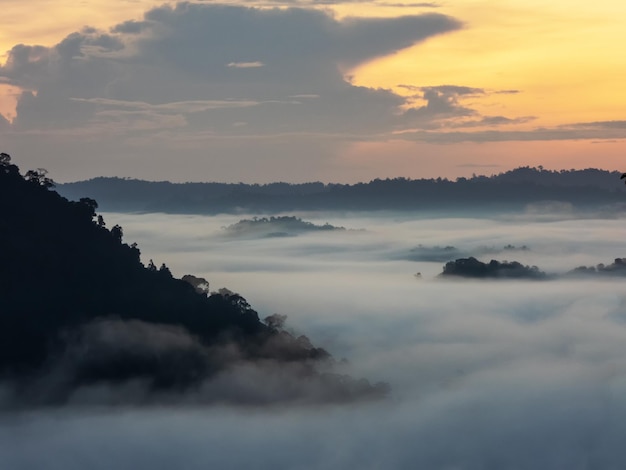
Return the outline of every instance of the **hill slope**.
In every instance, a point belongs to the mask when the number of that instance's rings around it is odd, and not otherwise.
[[[286,332],[276,318],[263,322],[242,296],[226,290],[209,296],[182,280],[174,279],[166,266],[142,265],[138,248],[123,243],[121,226],[107,228],[103,219],[96,214],[97,203],[88,197],[72,203],[51,190],[52,183],[43,172],[29,172],[23,177],[7,155],[0,156],[0,375],[22,390],[33,390],[32,384],[47,380],[45,386],[39,384],[34,401],[55,402],[66,400],[82,387],[106,384],[115,386],[133,381],[141,383],[142,396],[202,389],[195,397],[201,401],[343,400],[384,394],[385,387],[321,372],[323,363],[332,363],[329,353],[312,345],[305,336],[297,338]],[[225,386],[221,395],[209,386],[212,380],[229,374],[232,383],[243,382],[232,371],[252,368],[258,374],[274,377],[272,393],[259,383],[244,392]]]

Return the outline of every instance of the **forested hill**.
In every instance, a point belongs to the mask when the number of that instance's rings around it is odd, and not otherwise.
[[[387,179],[355,184],[325,184],[318,182],[299,184],[277,183],[268,184],[188,183],[153,182],[131,179],[101,177],[85,181],[59,185],[58,191],[69,199],[77,200],[86,196],[95,197],[100,203],[102,209],[110,211],[154,211],[178,213],[231,213],[244,211],[255,213],[273,213],[296,210],[412,210],[435,209],[446,207],[463,208],[472,207],[484,209],[523,205],[544,201],[562,201],[577,205],[622,203],[626,192],[619,179],[620,173],[596,169],[551,171],[540,168],[523,167],[488,177],[459,178],[454,181],[439,178],[414,180],[403,178]]]
[[[317,364],[333,362],[327,352],[313,346],[305,336],[295,337],[283,330],[283,317],[274,315],[261,322],[256,311],[239,295],[224,289],[209,295],[206,281],[189,275],[190,283],[174,278],[165,264],[158,268],[151,262],[146,267],[141,263],[139,248],[124,243],[122,227],[107,228],[104,220],[96,214],[97,202],[91,198],[70,202],[52,190],[53,184],[42,171],[31,171],[22,176],[7,154],[0,154],[0,392],[8,382],[18,388],[18,398],[47,402],[64,401],[80,388],[104,384],[113,388],[126,383],[141,384],[141,397],[163,392],[182,393],[192,388],[204,390],[197,400],[236,401],[243,396],[247,401],[283,399],[341,400],[382,394],[384,389],[365,382],[318,372]],[[242,368],[243,363],[265,379],[262,385],[240,377],[232,380],[236,384],[254,384],[254,390],[231,389],[222,381],[216,392],[210,385],[213,378]],[[272,390],[282,390],[279,398]]]

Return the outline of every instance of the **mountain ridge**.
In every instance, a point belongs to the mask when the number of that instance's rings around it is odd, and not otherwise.
[[[593,204],[619,204],[623,202],[626,189],[619,182],[620,172],[594,169],[552,171],[541,168],[521,167],[498,175],[458,178],[454,181],[446,179],[410,179],[404,178],[376,179],[367,183],[345,184],[316,182],[291,184],[282,182],[266,184],[222,183],[190,183],[154,182],[113,177],[100,177],[89,180],[59,185],[58,191],[69,199],[79,199],[89,194],[98,199],[104,210],[126,212],[204,213],[277,213],[296,210],[423,210],[447,207],[472,208],[499,208],[505,206],[520,208],[527,204],[545,201],[562,201],[581,206]]]

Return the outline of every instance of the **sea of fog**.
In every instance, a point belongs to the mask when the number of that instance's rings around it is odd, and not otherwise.
[[[247,215],[104,214],[107,225],[122,224],[126,243],[138,242],[144,262],[165,263],[177,278],[188,273],[207,278],[213,291],[224,286],[243,295],[263,317],[275,313],[288,315],[287,326],[345,361],[341,370],[351,375],[390,383],[393,392],[385,401],[336,406],[206,407],[93,408],[75,407],[7,413],[0,417],[0,468],[13,469],[285,469],[427,469],[458,470],[545,469],[624,469],[626,460],[626,278],[566,279],[539,281],[505,281],[453,280],[437,278],[445,263],[430,256],[454,247],[454,252],[472,255],[481,260],[519,261],[556,275],[582,265],[592,266],[626,256],[626,218],[530,211],[478,218],[438,215],[312,213],[292,214],[317,224],[328,223],[348,229],[277,237],[229,237],[224,229]]]

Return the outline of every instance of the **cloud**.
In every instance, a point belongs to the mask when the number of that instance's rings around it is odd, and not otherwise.
[[[626,120],[614,120],[612,121],[602,121],[588,122],[578,123],[570,126],[572,127],[587,129],[626,129]]]
[[[162,102],[168,99],[162,91],[174,94],[174,90],[153,90],[156,85],[164,86],[164,80],[142,74],[142,67],[159,70],[165,74],[173,74],[185,82],[192,81],[198,90],[185,90],[186,94],[206,93],[225,94],[216,85],[235,80],[238,87],[228,87],[226,94],[250,94],[247,85],[261,82],[271,87],[277,82],[306,91],[307,85],[317,89],[346,87],[337,64],[355,65],[382,55],[393,53],[435,35],[459,29],[459,22],[443,15],[430,14],[389,19],[371,19],[349,18],[340,22],[325,12],[300,9],[262,9],[214,5],[179,3],[174,7],[164,6],[148,11],[143,22],[127,22],[112,28],[116,36],[87,29],[69,36],[53,48],[18,45],[11,50],[7,62],[0,73],[18,86],[38,88],[46,85],[59,93],[62,78],[88,79],[98,69],[122,72],[143,84],[145,94]],[[112,77],[101,81],[85,80],[90,86],[90,98],[119,98],[129,90]],[[124,48],[133,60],[124,61],[95,56],[88,46],[100,48],[104,51],[114,52]],[[253,76],[242,76],[229,68],[251,67],[264,69]],[[74,66],[69,70],[60,69],[62,62]],[[256,88],[257,97],[263,89]]]
[[[532,116],[513,118],[509,118],[505,116],[482,116],[477,119],[461,120],[450,124],[449,127],[454,128],[484,127],[492,127],[517,124],[522,124],[530,122],[537,118]]]
[[[421,106],[410,106],[398,119],[397,127],[402,131],[408,128],[435,129],[454,125],[462,118],[473,116],[480,117],[478,112],[460,103],[465,99],[486,94],[484,89],[453,85],[418,87],[407,85],[399,86],[415,93],[412,98],[426,103]]]
[[[397,86],[413,93],[410,98],[418,102],[425,101],[426,105],[416,106],[414,102],[406,110],[399,120],[398,130],[396,134],[410,134],[436,130],[438,136],[445,140],[449,129],[480,127],[495,127],[507,125],[524,124],[536,119],[534,116],[510,117],[499,115],[482,115],[474,109],[476,99],[484,98],[497,94],[509,94],[518,93],[518,90],[495,90],[457,85],[419,86],[403,84]],[[470,106],[463,103],[470,99],[474,102]],[[468,136],[469,141],[473,138]]]
[[[257,61],[253,61],[255,62],[231,62],[227,64],[228,67],[237,68],[253,68],[262,67],[266,64],[262,64],[264,63]]]
[[[11,123],[4,115],[0,114],[0,132],[2,131],[9,130],[11,127]]]
[[[72,98],[73,101],[89,103],[98,105],[102,108],[119,109],[130,109],[146,111],[163,112],[179,112],[190,113],[201,112],[213,109],[250,107],[261,103],[252,101],[238,101],[232,100],[228,101],[208,100],[201,100],[177,102],[172,102],[154,105],[144,102],[116,100],[97,98],[90,99]]]
[[[504,93],[503,91],[448,84],[436,86],[418,86],[402,84],[398,86],[413,93],[409,99],[417,102],[411,104],[399,118],[396,134],[420,132],[438,130],[437,135],[445,139],[447,129],[482,127],[496,127],[505,125],[522,124],[531,121],[536,118],[531,116],[517,117],[482,115],[474,109],[476,99],[488,97],[494,94]],[[470,105],[464,104],[470,99],[474,102]],[[425,105],[419,106],[415,104],[426,101]],[[504,91],[505,94],[512,91]]]
[[[165,5],[148,10],[142,19],[122,22],[105,31],[87,27],[71,34],[52,47],[18,44],[9,51],[5,64],[0,67],[0,81],[21,90],[12,122],[0,122],[4,148],[25,161],[25,166],[46,167],[65,180],[108,174],[184,179],[213,177],[218,180],[320,178],[330,181],[345,164],[341,160],[347,146],[363,140],[380,142],[388,139],[440,143],[619,138],[619,122],[518,130],[515,125],[527,124],[535,117],[481,112],[477,103],[520,91],[465,86],[462,82],[427,85],[399,85],[408,92],[402,95],[389,90],[358,86],[348,77],[354,67],[463,28],[461,20],[434,12],[390,18],[338,18],[321,9],[288,7],[260,8],[202,2]],[[186,165],[173,165],[169,156],[185,154]],[[427,9],[439,6],[428,2],[419,5]],[[44,153],[48,161],[37,160]]]
[[[532,249],[514,254],[530,265],[536,255],[543,259],[542,269],[564,268],[606,260],[621,250],[624,219],[555,220],[549,224],[527,213],[518,219],[502,214],[476,219],[466,213],[427,216],[310,214],[309,220],[367,228],[365,232],[305,236],[290,239],[215,243],[209,236],[242,217],[150,214],[106,214],[108,224],[123,223],[126,236],[139,242],[144,254],[182,270],[204,275],[216,286],[226,283],[241,290],[262,313],[288,313],[290,324],[350,363],[348,368],[393,384],[393,395],[388,401],[342,406],[275,406],[265,407],[200,406],[191,399],[185,406],[164,406],[149,408],[89,408],[96,398],[115,397],[115,390],[97,387],[77,393],[66,407],[3,414],[0,424],[0,468],[39,468],[71,470],[96,467],[104,461],[116,468],[169,468],[184,461],[186,468],[304,468],[313,470],[334,468],[397,469],[409,468],[483,470],[557,468],[591,468],[601,470],[620,468],[626,457],[622,439],[626,429],[626,330],[623,282],[567,280],[542,283],[438,282],[429,279],[429,272],[438,273],[443,264],[390,261],[388,254],[420,242],[428,246],[449,244],[464,249],[481,245],[528,244]],[[216,381],[214,392],[233,390],[233,383],[261,393],[281,382],[254,368]],[[147,344],[158,348],[162,337],[170,350],[194,345],[170,331]],[[132,327],[133,335],[142,336],[147,331]],[[418,268],[424,274],[421,281],[412,276]]]
[[[243,4],[249,4],[257,6],[269,7],[284,6],[286,5],[300,7],[313,7],[348,4],[366,4],[373,5],[377,7],[406,8],[439,8],[443,5],[433,2],[424,2],[390,3],[382,1],[372,0],[243,0]]]
[[[347,18],[340,21],[327,12],[302,8],[268,9],[193,3],[180,3],[155,8],[147,12],[142,21],[128,21],[115,26],[108,32],[87,28],[68,36],[54,47],[14,45],[0,71],[5,81],[24,90],[18,101],[14,130],[18,132],[40,129],[101,128],[103,107],[110,116],[117,110],[131,120],[126,110],[144,102],[154,116],[176,108],[182,114],[181,131],[193,132],[209,131],[220,134],[264,134],[334,132],[380,132],[388,128],[404,99],[388,91],[354,86],[345,80],[342,71],[378,57],[391,54],[434,36],[458,30],[462,25],[453,18],[433,13],[392,18]],[[289,96],[319,96],[316,100],[290,101]],[[181,103],[207,103],[186,109]],[[253,102],[259,106],[236,105]],[[139,127],[130,124],[129,133]],[[246,121],[245,128],[234,124]],[[143,122],[143,115],[137,114],[137,119]]]
[[[464,86],[454,85],[425,86],[420,86],[401,84],[398,87],[417,92],[430,93],[436,93],[444,95],[453,95],[457,96],[464,95],[483,95],[488,92],[484,89]]]
[[[136,34],[140,33],[149,27],[149,22],[144,21],[129,20],[114,26],[111,29],[111,33]]]
[[[378,3],[379,6],[399,8],[412,8],[416,7],[431,8],[439,8],[443,5],[433,2],[418,2],[412,3],[408,2],[406,3]]]
[[[529,130],[489,130],[470,132],[459,132],[453,131],[435,132],[427,130],[409,130],[401,133],[402,138],[408,140],[435,143],[490,142],[523,141],[523,142],[540,141],[611,139],[623,139],[623,132],[619,127],[603,126],[594,127],[570,125],[566,127],[562,126],[551,128],[540,127]],[[521,118],[519,122],[523,123],[535,118]]]
[[[286,178],[299,170],[317,178],[332,165],[338,151],[351,140],[383,134],[397,127],[407,99],[387,90],[355,86],[344,75],[354,66],[403,49],[436,36],[459,30],[463,24],[446,15],[431,13],[390,18],[347,18],[339,20],[327,11],[299,8],[261,8],[201,3],[180,3],[150,9],[141,21],[125,21],[104,32],[88,27],[67,36],[54,47],[18,44],[9,51],[6,63],[0,67],[0,76],[7,83],[22,90],[11,126],[2,125],[5,149],[26,159],[25,166],[42,166],[69,179],[79,175],[114,174],[139,175],[138,168],[153,169],[164,177],[180,171],[182,165],[170,166],[170,155],[184,153],[187,168],[196,176],[210,172],[220,179],[241,179],[249,167],[255,176]],[[46,155],[44,162],[33,163],[37,154]],[[107,159],[116,165],[104,165]]]
[[[495,93],[500,94],[518,94],[522,92],[519,90],[509,89],[511,90],[501,90],[495,91]]]
[[[360,400],[383,399],[389,387],[381,383],[373,385],[366,379],[357,379],[334,372],[334,362],[330,357],[325,363],[321,358],[329,355],[324,351],[315,348],[306,336],[294,337],[282,329],[271,341],[247,344],[254,352],[242,349],[239,343],[222,340],[211,345],[204,344],[182,327],[113,318],[99,318],[64,332],[53,340],[55,344],[44,367],[39,372],[19,381],[0,380],[0,399],[0,413],[16,408],[36,409],[42,406],[78,405],[83,406],[116,406],[172,404],[177,406],[223,404],[263,406],[267,405],[348,403]],[[318,362],[304,360],[302,346],[311,354],[323,354]]]
[[[478,88],[474,88],[465,86],[449,85],[442,85],[438,86],[420,87],[424,93],[435,93],[443,95],[481,95],[485,93],[485,90]]]

